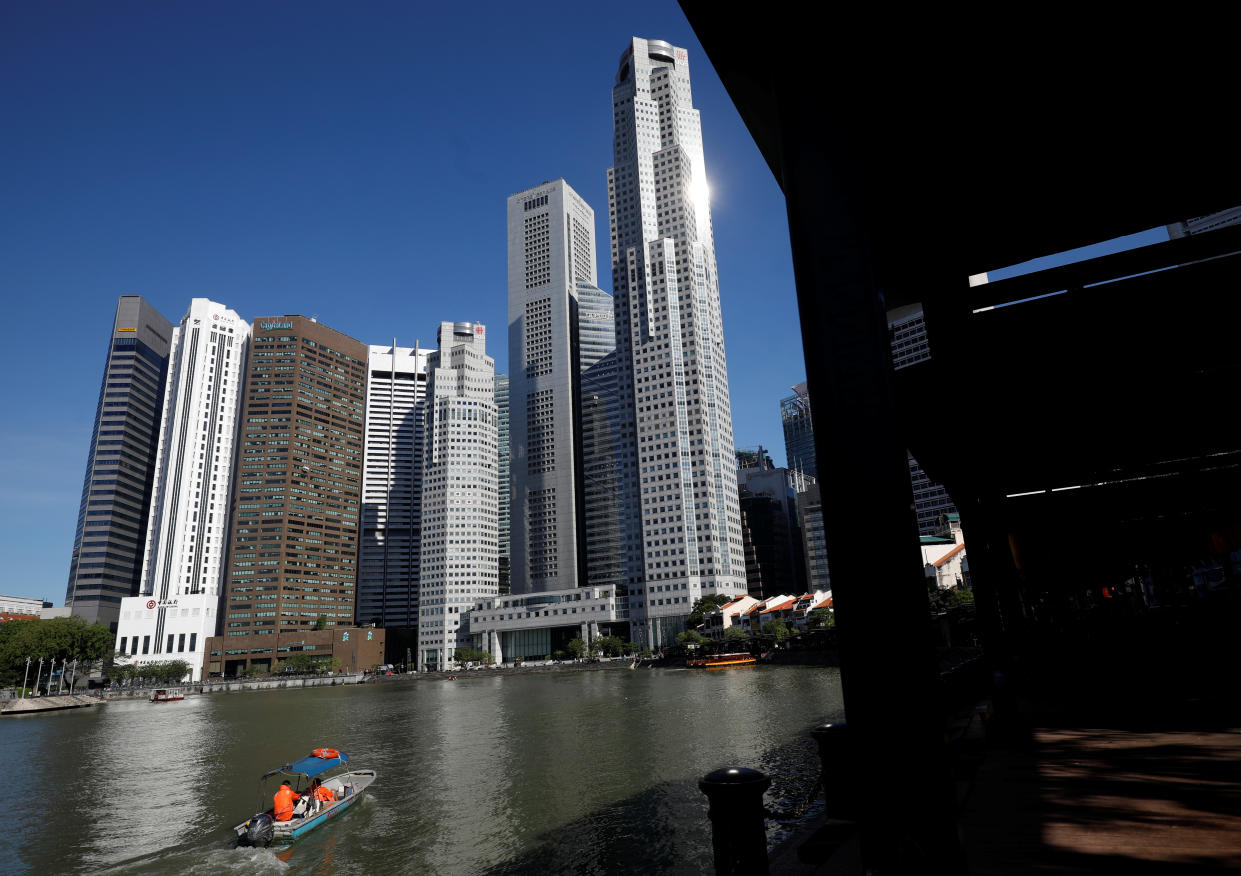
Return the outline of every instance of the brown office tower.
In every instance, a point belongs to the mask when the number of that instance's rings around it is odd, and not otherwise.
[[[307,656],[331,656],[320,642],[317,648],[306,634],[318,626],[329,630],[354,627],[362,477],[364,417],[368,347],[303,315],[255,318],[238,448],[227,589],[220,634],[209,643],[206,669],[209,675],[230,674],[254,665],[272,668],[295,653],[321,651]],[[344,629],[330,640],[376,642],[375,632],[348,637]],[[350,668],[361,668],[346,655],[341,663]]]

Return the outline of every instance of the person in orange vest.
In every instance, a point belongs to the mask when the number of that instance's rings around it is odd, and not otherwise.
[[[335,799],[335,795],[333,791],[322,784],[320,779],[316,778],[312,780],[311,794],[316,806],[316,810],[327,804],[332,803]]]
[[[285,779],[275,794],[273,800],[273,812],[275,821],[287,821],[291,819],[294,811],[294,801],[300,800],[301,795],[293,791],[289,782]]]

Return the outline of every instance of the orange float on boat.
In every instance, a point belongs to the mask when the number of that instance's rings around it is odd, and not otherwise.
[[[331,759],[339,757],[339,751],[332,748],[316,748],[311,753],[312,756],[326,759]]]

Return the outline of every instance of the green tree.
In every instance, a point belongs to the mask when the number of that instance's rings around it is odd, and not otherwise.
[[[320,614],[316,619],[314,623],[313,630],[318,631],[327,630],[328,620],[326,614]]]
[[[20,683],[25,672],[27,656],[32,658],[32,666],[37,666],[38,659],[43,657],[45,669],[51,660],[55,660],[58,668],[63,661],[79,660],[77,671],[79,675],[89,673],[94,666],[109,656],[112,650],[114,637],[107,627],[99,624],[88,624],[80,617],[73,616],[46,620],[33,619],[12,621],[0,624],[0,684]]]
[[[834,628],[835,625],[834,612],[833,608],[826,607],[817,608],[810,612],[809,619],[812,627],[821,629]]]
[[[735,643],[748,640],[749,636],[746,630],[739,626],[734,625],[727,628],[724,634],[724,641],[731,643]]]
[[[625,655],[633,655],[638,651],[638,647],[637,643],[631,642],[625,642],[623,646],[622,650]]]
[[[579,637],[570,640],[566,645],[566,648],[571,657],[575,660],[581,659],[586,654],[586,647],[584,641]]]
[[[777,642],[782,641],[793,635],[793,632],[782,618],[775,618],[762,626],[763,632],[774,637]]]
[[[457,648],[455,654],[455,659],[457,662],[464,663],[470,662],[475,663],[490,664],[492,661],[492,655],[488,652],[467,646]]]
[[[677,635],[675,640],[677,644],[688,645],[700,645],[708,640],[695,630],[687,630]]]
[[[289,654],[290,655],[279,662],[277,666],[278,671],[293,673],[306,673],[312,671],[312,657],[304,653]]]
[[[619,637],[614,635],[599,638],[594,643],[605,656],[613,657],[620,656],[622,652],[624,643]]]
[[[705,615],[711,611],[732,601],[735,597],[721,593],[716,593],[703,596],[694,603],[689,614],[686,619],[687,628],[693,629],[703,623]]]

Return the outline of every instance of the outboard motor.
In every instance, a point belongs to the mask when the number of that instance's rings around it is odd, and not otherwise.
[[[274,839],[274,827],[270,816],[264,813],[253,816],[247,823],[245,837],[246,844],[257,847],[261,846],[266,847]]]

